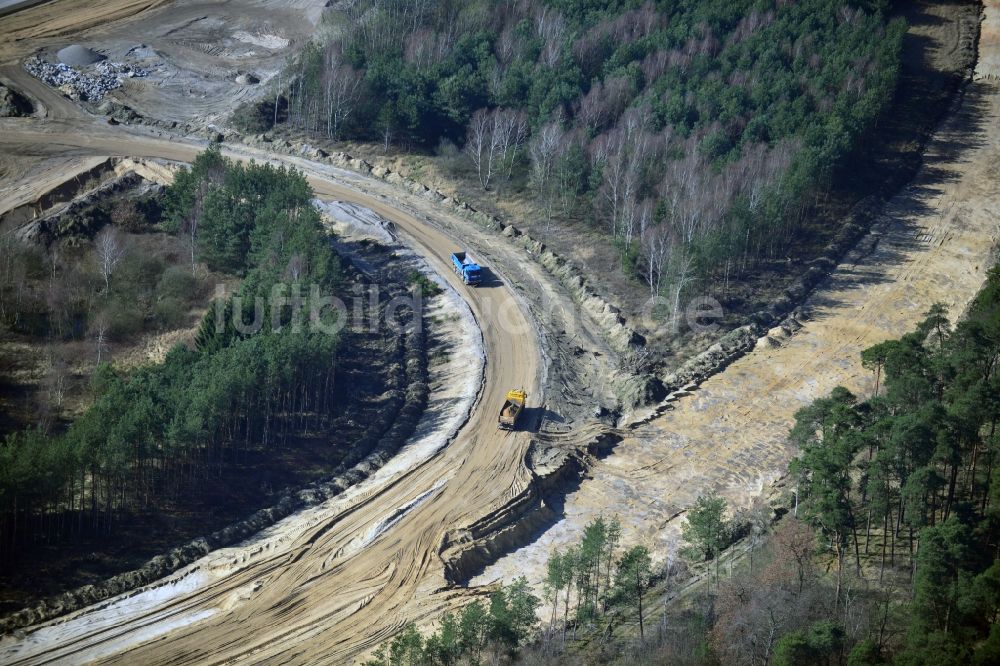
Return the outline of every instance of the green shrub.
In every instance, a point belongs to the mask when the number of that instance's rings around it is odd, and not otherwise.
[[[188,305],[183,299],[171,296],[166,296],[157,300],[153,307],[153,311],[158,324],[161,329],[173,329],[181,327],[185,322],[189,310]]]
[[[421,273],[417,271],[410,272],[409,280],[410,284],[419,289],[422,296],[428,298],[439,295],[443,290],[438,284],[431,280]]]
[[[237,108],[232,117],[233,125],[242,133],[260,133],[269,130],[273,127],[274,111],[274,102],[273,98],[269,101],[265,100],[257,103],[246,103]]]
[[[143,330],[145,315],[136,302],[116,296],[108,304],[105,309],[105,313],[109,326],[109,332],[111,336],[119,339],[126,338],[136,335]]]
[[[158,299],[172,299],[182,303],[188,304],[197,299],[201,291],[200,281],[193,275],[189,267],[177,265],[168,267],[162,274],[156,286],[156,294]]]

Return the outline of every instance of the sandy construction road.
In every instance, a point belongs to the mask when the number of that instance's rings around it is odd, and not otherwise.
[[[532,326],[505,285],[471,290],[458,283],[444,261],[457,243],[411,216],[313,173],[309,176],[319,198],[352,201],[390,219],[417,250],[465,296],[480,323],[486,313],[500,313],[522,333],[507,336],[500,326],[483,326],[488,360],[481,404],[455,441],[439,454],[348,501],[337,500],[322,519],[294,536],[280,529],[281,543],[257,554],[227,553],[222,565],[213,557],[213,581],[147,609],[121,626],[92,625],[71,619],[78,632],[60,632],[58,640],[44,647],[28,661],[59,659],[77,661],[106,653],[99,645],[130,646],[130,637],[141,639],[174,628],[169,641],[159,641],[122,653],[122,663],[203,662],[253,656],[254,661],[282,654],[281,661],[341,663],[353,654],[390,635],[407,618],[418,618],[454,604],[456,594],[432,595],[445,585],[439,553],[446,534],[501,507],[522,489],[530,477],[523,463],[527,435],[498,433],[492,406],[501,404],[506,389],[522,385],[537,400],[540,357]],[[13,147],[6,132],[0,142],[7,151],[30,150],[29,146],[46,146],[45,151],[94,151],[189,160],[200,147],[140,137],[112,137],[109,132],[82,136],[54,131],[50,124],[43,136],[24,130]],[[0,660],[17,663],[16,641],[7,639]],[[368,542],[358,544],[357,535],[372,535]],[[371,605],[373,612],[358,612]]]
[[[56,660],[79,661],[99,656],[127,663],[200,663],[247,657],[257,661],[280,657],[282,661],[341,663],[394,633],[407,619],[431,616],[456,603],[461,592],[433,593],[446,587],[439,553],[447,535],[501,508],[524,489],[531,477],[523,462],[528,435],[497,432],[493,407],[502,403],[504,391],[522,385],[539,401],[541,362],[535,330],[516,296],[504,285],[470,289],[460,284],[446,262],[459,243],[407,213],[338,183],[329,167],[307,173],[319,198],[354,202],[392,221],[410,245],[466,298],[483,331],[487,360],[480,405],[454,441],[437,455],[347,499],[336,498],[321,517],[297,532],[275,526],[281,538],[264,550],[256,546],[210,559],[213,570],[199,585],[173,584],[140,611],[129,610],[119,624],[109,625],[97,609],[70,616],[51,643],[5,639],[0,650],[0,661],[18,663]],[[42,124],[26,121],[1,129],[0,150],[13,154],[128,155],[190,161],[202,147],[94,125],[84,128],[79,120],[55,120]],[[170,631],[169,639],[133,644]],[[120,655],[109,658],[107,652],[125,648]]]

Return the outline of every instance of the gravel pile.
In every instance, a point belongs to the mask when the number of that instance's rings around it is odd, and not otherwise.
[[[70,45],[58,51],[57,56],[60,62],[67,65],[81,67],[90,65],[106,59],[103,55],[80,45]]]
[[[93,64],[82,66],[70,66],[63,62],[51,63],[34,56],[25,61],[24,67],[31,75],[60,90],[71,99],[92,102],[100,101],[107,92],[121,87],[124,78],[144,77],[149,74],[148,70],[123,63],[100,60]],[[60,58],[67,48],[59,52]]]

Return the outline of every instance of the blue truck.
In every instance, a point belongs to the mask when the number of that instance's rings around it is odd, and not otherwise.
[[[475,285],[480,283],[482,273],[481,268],[471,257],[468,252],[454,252],[451,256],[455,271],[458,275],[462,277],[463,282],[468,285]]]

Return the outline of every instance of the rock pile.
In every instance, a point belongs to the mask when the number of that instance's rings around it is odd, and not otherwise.
[[[33,76],[58,89],[71,99],[92,102],[100,101],[107,92],[119,88],[125,78],[145,77],[149,74],[148,70],[123,63],[100,60],[91,65],[71,66],[64,62],[51,63],[34,56],[25,61],[24,68]]]

